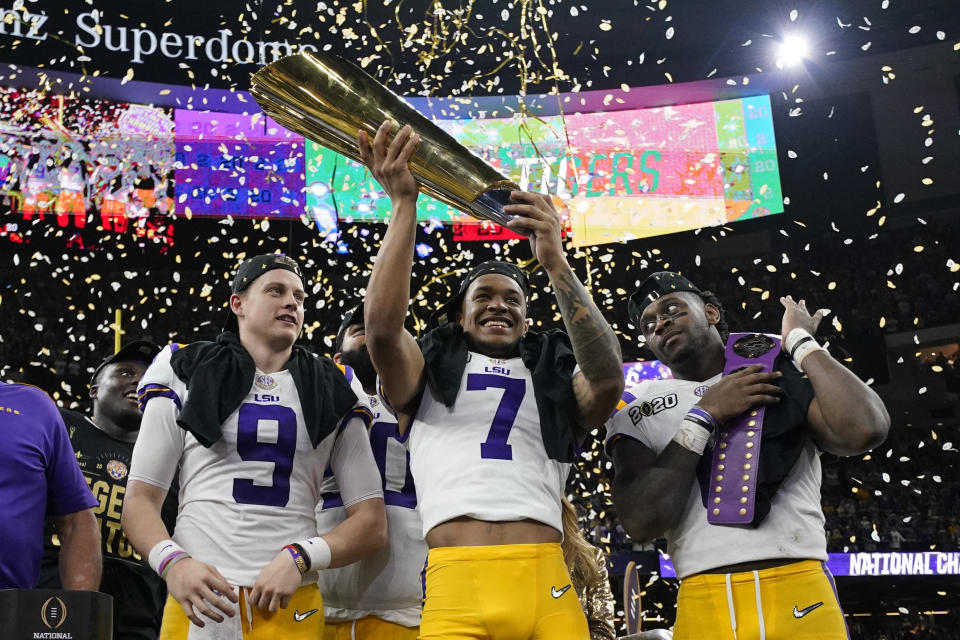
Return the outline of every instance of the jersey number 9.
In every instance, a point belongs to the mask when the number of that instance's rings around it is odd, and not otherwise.
[[[250,479],[234,478],[233,497],[237,503],[284,507],[288,503],[290,488],[290,477],[293,467],[293,460],[296,449],[297,427],[296,415],[292,408],[280,405],[265,405],[246,403],[240,407],[238,415],[237,452],[243,461],[273,462],[274,466],[271,485],[259,485]],[[277,428],[276,442],[264,442],[257,439],[261,423],[274,422]]]

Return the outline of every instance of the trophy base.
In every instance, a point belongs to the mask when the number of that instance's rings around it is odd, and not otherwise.
[[[482,220],[487,220],[504,226],[516,217],[503,211],[503,207],[510,203],[510,195],[512,190],[506,189],[491,189],[482,193],[474,200],[470,204],[471,213],[476,217]]]

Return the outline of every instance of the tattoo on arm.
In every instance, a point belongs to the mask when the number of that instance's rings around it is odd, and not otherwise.
[[[611,327],[605,320],[589,294],[570,268],[560,272],[553,282],[559,307],[566,327],[570,337],[576,359],[585,378],[589,380],[596,380],[609,376],[622,376],[621,357],[619,343]]]

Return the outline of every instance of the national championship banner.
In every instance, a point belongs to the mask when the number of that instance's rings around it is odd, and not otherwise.
[[[859,577],[865,576],[960,575],[960,552],[875,552],[871,553],[828,553],[827,567],[834,576]],[[660,576],[672,578],[677,576],[669,556],[660,554]]]

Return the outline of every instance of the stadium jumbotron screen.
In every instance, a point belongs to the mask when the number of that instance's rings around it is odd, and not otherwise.
[[[250,116],[237,114],[175,109],[176,173],[176,191],[179,210],[202,216],[283,217],[299,217],[303,209],[304,167],[303,138],[288,131],[261,113]]]
[[[537,117],[442,119],[436,123],[525,189],[550,194],[567,217],[567,234],[575,246],[596,245],[711,226],[783,212],[783,205],[769,96],[760,96],[715,102]],[[45,201],[56,202],[71,187],[96,206],[114,196],[101,172],[115,163],[97,158],[97,139],[87,140],[73,113],[134,113],[138,118],[122,117],[117,126],[122,144],[133,149],[163,147],[141,163],[146,176],[117,177],[115,192],[122,188],[159,193],[140,209],[149,210],[155,198],[164,203],[162,214],[310,219],[322,233],[334,231],[340,222],[385,221],[390,213],[389,199],[363,166],[288,131],[263,115],[175,109],[172,118],[161,109],[112,102],[40,97],[8,90],[0,93],[3,110],[0,126],[26,145],[25,151],[4,154],[3,174],[16,181],[37,144],[37,132],[50,138],[50,165],[76,154],[80,181],[90,184],[73,188],[48,175],[35,189]],[[502,239],[516,236],[498,227],[476,226],[477,221],[424,194],[418,202],[418,218],[424,222],[456,225],[457,239]],[[138,199],[122,203],[126,215],[136,215]],[[33,199],[11,207],[29,212]],[[25,99],[32,118],[22,118]]]
[[[551,193],[556,204],[569,206],[569,223],[574,245],[581,246],[659,235],[783,212],[783,205],[769,96],[610,112],[581,113],[527,120],[522,130],[518,118],[437,120],[441,127],[526,189]],[[385,220],[390,211],[389,200],[360,164],[310,142],[307,146],[307,208],[319,224],[330,224],[334,219]],[[419,200],[418,216],[424,221],[463,221],[464,216],[426,195]]]

